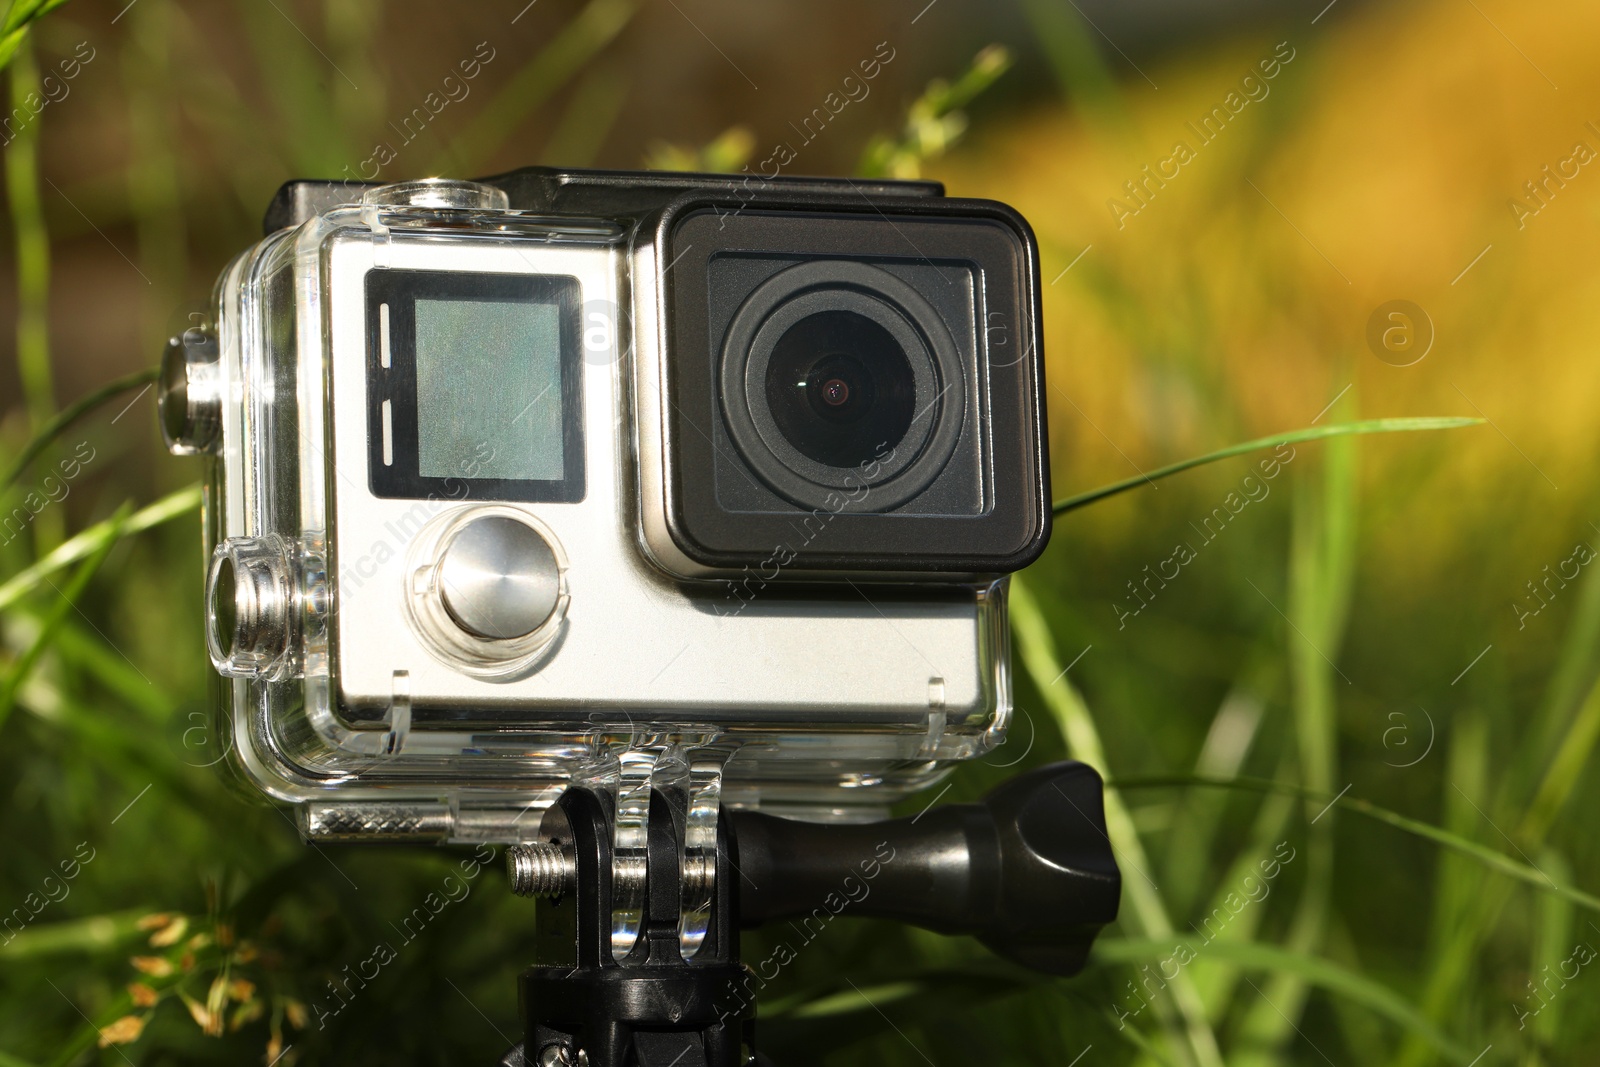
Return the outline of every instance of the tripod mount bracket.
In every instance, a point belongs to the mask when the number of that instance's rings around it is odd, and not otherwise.
[[[514,886],[542,894],[536,917],[536,963],[519,978],[527,1063],[550,1067],[742,1067],[755,1062],[753,975],[739,960],[738,930],[771,921],[837,914],[847,885],[870,871],[871,892],[847,898],[851,914],[900,921],[946,934],[974,936],[994,952],[1022,966],[1060,976],[1078,973],[1100,928],[1116,918],[1121,878],[1106,835],[1100,776],[1085,764],[1063,761],[1007,780],[977,803],[935,806],[913,816],[867,824],[823,825],[712,805],[714,841],[707,841],[708,779],[636,780],[631,791],[573,786],[545,813],[536,842],[511,850]]]

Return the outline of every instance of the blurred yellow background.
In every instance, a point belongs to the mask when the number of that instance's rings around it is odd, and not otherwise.
[[[1525,189],[1584,143],[1600,153],[1600,68],[1589,55],[1600,28],[1600,9],[1584,4],[1500,5],[1490,18],[1470,3],[1448,1],[1340,10],[1195,50],[1147,68],[1160,89],[1128,70],[1115,97],[1068,107],[1037,105],[1021,118],[982,126],[956,157],[932,168],[956,192],[1010,201],[1031,220],[1042,242],[1058,496],[1249,436],[1305,425],[1349,383],[1343,414],[1479,414],[1497,427],[1434,441],[1374,441],[1363,499],[1384,510],[1368,560],[1427,585],[1445,577],[1484,526],[1509,533],[1532,552],[1544,532],[1587,530],[1592,463],[1600,433],[1600,376],[1590,372],[1600,336],[1595,237],[1600,233],[1600,167],[1583,167],[1536,215],[1519,219],[1510,202],[1541,206]],[[1364,338],[1369,314],[1392,299],[1410,299],[1426,310],[1437,332],[1431,351],[1413,367],[1394,367],[1372,356]],[[1295,50],[1262,103],[1252,103],[1203,148],[1191,127],[1282,41]],[[1197,157],[1119,226],[1107,201],[1134,204],[1123,187],[1182,140],[1197,147]],[[1110,538],[1139,517],[1139,503],[1096,509]]]

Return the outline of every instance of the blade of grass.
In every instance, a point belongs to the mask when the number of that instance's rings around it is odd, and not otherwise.
[[[1560,965],[1573,951],[1573,909],[1570,902],[1547,895],[1538,898],[1529,963],[1529,975],[1535,985],[1552,973],[1559,974]],[[1542,1001],[1531,1028],[1547,1049],[1554,1049],[1563,1032],[1560,1023],[1566,998],[1553,996],[1546,1002]],[[1565,881],[1571,881],[1571,869],[1561,854],[1549,849],[1540,854],[1540,868]],[[1517,1001],[1532,1000],[1518,992]]]
[[[373,48],[372,44],[383,32],[388,6],[383,0],[322,0],[321,11],[327,51],[342,76],[330,81],[332,110],[341,136],[341,147],[364,143],[367,134],[386,120],[390,93],[383,75],[394,68],[385,50]],[[300,116],[291,116],[290,129]],[[342,160],[339,165],[354,161]]]
[[[1290,444],[1349,435],[1400,432],[1414,432],[1457,428],[1481,424],[1483,419],[1460,417],[1418,417],[1378,419],[1302,429],[1243,442],[1220,450],[1165,466],[1140,475],[1056,501],[1053,505],[1054,514],[1059,515],[1149,483],[1196,467],[1247,453]]]
[[[1388,1039],[1383,1020],[1345,997],[1329,997],[1326,1003],[1336,1021],[1341,1042],[1348,1049],[1349,1063],[1377,1065],[1384,1063],[1394,1043]],[[1344,916],[1336,910],[1331,918],[1326,957],[1357,974],[1366,974],[1373,968],[1363,963],[1361,948]]]
[[[446,152],[432,162],[427,173],[449,173],[459,166],[466,173],[476,173],[488,164],[499,149],[527,117],[536,111],[560,87],[566,84],[621,32],[639,8],[636,0],[593,0],[557,33],[547,46],[525,62],[482,109]]]
[[[1519,887],[1505,881],[1489,879],[1478,883],[1479,891],[1467,900],[1466,910],[1458,927],[1451,931],[1449,940],[1440,946],[1430,961],[1430,971],[1421,1004],[1424,1012],[1434,1019],[1469,1016],[1481,1021],[1481,1016],[1472,1002],[1476,984],[1480,979],[1478,968],[1481,955],[1503,911]],[[1425,1044],[1409,1038],[1393,1060],[1400,1067],[1428,1067],[1434,1061]]]
[[[67,0],[12,0],[5,13],[4,19],[0,23],[0,69],[10,62],[28,34],[31,24],[52,10],[64,4]]]
[[[152,724],[164,724],[175,705],[175,700],[159,688],[105,642],[99,634],[89,632],[68,616],[57,629],[53,644],[64,665],[83,678],[92,678],[103,686],[118,700],[137,710]],[[29,612],[25,605],[17,605],[13,610],[40,620],[40,615]]]
[[[179,303],[188,278],[188,225],[184,211],[186,205],[180,174],[183,170],[172,93],[172,69],[175,35],[171,4],[142,4],[128,10],[128,36],[122,75],[128,118],[130,156],[124,175],[137,241],[139,270],[148,283],[141,292],[143,308],[140,348],[154,352],[168,339],[171,308]]]
[[[549,166],[586,167],[592,164],[621,114],[630,88],[630,81],[618,63],[597,64],[575,87],[559,122],[546,143],[540,157],[541,164]]]
[[[230,195],[217,188],[211,221],[219,232],[256,233],[262,197],[270,194],[270,187],[262,185],[262,177],[292,172],[311,174],[320,172],[303,170],[295,154],[296,147],[285,144],[277,131],[276,114],[264,112],[253,90],[255,71],[248,65],[181,62],[169,68],[172,95],[184,101],[184,111],[219,162],[225,162],[219,173]],[[209,55],[215,50],[211,27],[198,25],[183,8],[169,4],[169,26],[175,50],[186,56]],[[371,94],[381,102],[384,87],[376,83]],[[252,38],[258,58],[263,47]],[[119,187],[127,185],[119,174]]]
[[[1328,804],[1354,812],[1456,851],[1515,879],[1569,900],[1589,910],[1600,912],[1600,898],[1582,890],[1553,883],[1532,867],[1461,836],[1348,795],[1339,798],[1290,783],[1243,776],[1227,779],[1213,779],[1191,774],[1107,778],[1106,786],[1119,789],[1165,788],[1201,785],[1294,795],[1308,801]]]
[[[1471,1060],[1472,1053],[1447,1037],[1399,994],[1379,983],[1327,959],[1271,945],[1250,942],[1214,940],[1197,949],[1184,938],[1137,940],[1099,938],[1093,950],[1095,959],[1101,962],[1134,963],[1168,959],[1183,945],[1202,958],[1211,957],[1245,968],[1292,976],[1367,1007],[1427,1041],[1446,1057],[1464,1064]]]
[[[1194,796],[1184,795],[1177,805],[1164,861],[1162,883],[1166,888],[1174,915],[1190,914],[1202,895],[1216,842],[1229,796],[1206,790]],[[1260,663],[1249,662],[1218,707],[1196,761],[1195,772],[1216,777],[1231,777],[1238,774],[1256,739],[1263,716]]]
[[[1238,855],[1219,883],[1213,897],[1208,917],[1216,914],[1218,908],[1226,908],[1226,896],[1244,884],[1247,877],[1260,875],[1259,861],[1268,858],[1277,843],[1282,841],[1295,809],[1294,797],[1270,796],[1258,809],[1247,847]],[[1214,1022],[1220,1022],[1231,1008],[1239,977],[1237,968],[1213,967],[1208,959],[1202,957],[1194,966],[1195,983]],[[1241,913],[1220,929],[1219,939],[1250,941],[1265,918],[1264,909],[1252,908]],[[1283,753],[1283,766],[1288,772],[1291,756]]]
[[[154,383],[159,375],[159,369],[151,368],[117,378],[70,405],[49,419],[25,446],[0,480],[0,490],[4,490],[13,484],[26,468],[67,428],[94,409],[125,392]]]
[[[1497,909],[1485,909],[1483,901],[1508,897],[1512,887],[1461,854],[1446,852],[1440,855],[1434,874],[1435,883],[1421,999],[1422,1010],[1436,1022],[1446,1019],[1461,1001],[1461,988],[1471,978],[1481,942],[1488,936]],[[1448,741],[1446,771],[1442,795],[1444,829],[1464,838],[1483,818],[1467,798],[1485,794],[1490,778],[1489,718],[1475,703],[1455,713]],[[1407,1039],[1392,1062],[1417,1066],[1431,1062],[1431,1051],[1417,1039]]]
[[[1537,845],[1576,785],[1579,772],[1595,744],[1600,721],[1600,621],[1600,577],[1584,577],[1576,609],[1564,635],[1561,653],[1547,691],[1515,756],[1513,771],[1497,799],[1501,811],[1522,811],[1517,836]]]
[[[1535,716],[1531,759],[1543,761],[1555,745],[1555,737],[1564,719],[1579,703],[1600,674],[1600,576],[1589,572],[1581,579],[1577,606],[1563,636],[1561,652],[1544,698]]]
[[[1547,697],[1536,716],[1548,730],[1574,698],[1569,695],[1575,679],[1589,679],[1590,687],[1562,739],[1555,743],[1556,752],[1516,825],[1513,837],[1526,852],[1538,847],[1579,783],[1600,734],[1600,680],[1594,680],[1591,664],[1598,582],[1586,584]],[[1473,965],[1513,896],[1512,888],[1503,884],[1466,883],[1442,865],[1440,897],[1454,905],[1435,920],[1431,964],[1422,1001],[1423,1008],[1436,1018],[1462,1010],[1463,998],[1474,975]],[[1487,767],[1489,743],[1485,724],[1476,716],[1458,724],[1455,748],[1470,739],[1475,751],[1461,768],[1453,764],[1443,802],[1453,825],[1463,828],[1480,825],[1484,814],[1467,798],[1489,794]],[[1515,757],[1520,763],[1531,763],[1530,746],[1536,754],[1550,747],[1537,726]],[[1418,1067],[1428,1061],[1426,1051],[1411,1041],[1395,1060],[1399,1067]],[[1530,789],[1502,789],[1502,804],[1509,805]],[[1543,876],[1535,885],[1542,889],[1552,882]]]
[[[1091,31],[1086,27],[1082,17],[1049,0],[1024,0],[1022,7],[1039,45],[1044,52],[1065,99],[1095,124],[1096,132],[1125,141],[1133,125],[1116,80],[1109,71]]]
[[[1532,843],[1542,839],[1578,785],[1600,738],[1600,681],[1591,688],[1556,752],[1515,835]]]
[[[1104,1015],[1107,1025],[1116,1035],[1134,1048],[1146,1059],[1135,1061],[1141,1065],[1147,1062],[1153,1062],[1161,1067],[1174,1067],[1174,1060],[1155,1044],[1145,1033],[1135,1026],[1118,1025],[1119,1019],[1114,1010],[1108,1009]]]
[[[89,528],[63,543],[46,556],[18,573],[0,586],[0,610],[3,610],[47,580],[52,575],[94,552],[111,521],[107,520]],[[120,536],[132,536],[198,509],[201,502],[202,492],[200,486],[191,486],[173,493],[131,515],[121,526]]]
[[[342,176],[339,168],[355,164],[350,146],[366,142],[353,140],[341,127],[333,82],[346,78],[321,46],[315,43],[312,35],[322,36],[321,28],[300,18],[291,18],[280,2],[260,3],[255,0],[239,0],[231,6],[233,15],[246,29],[245,37],[253,52],[255,73],[270,105],[247,113],[251,140],[270,141],[294,171],[313,176]]]
[[[1219,881],[1210,874],[1214,847],[1230,797],[1218,790],[1185,791],[1177,805],[1173,826],[1167,837],[1165,874],[1162,880],[1177,916],[1193,915],[1208,886],[1213,890],[1207,917],[1225,905],[1225,897],[1248,876],[1259,874],[1255,863],[1269,854],[1275,842],[1281,839],[1295,803],[1290,798],[1270,797],[1259,808],[1245,848],[1236,855]],[[1253,650],[1218,710],[1196,762],[1195,773],[1225,778],[1237,775],[1256,740],[1264,713],[1264,695],[1274,689],[1277,659]],[[1238,968],[1221,966],[1202,958],[1192,968],[1193,980],[1214,1025],[1224,1021],[1239,975]],[[1263,909],[1248,909],[1222,927],[1218,937],[1250,940],[1263,917]]]
[[[237,826],[238,812],[232,805],[218,805],[214,778],[195,774],[173,757],[176,746],[166,731],[157,731],[106,712],[104,706],[66,700],[60,714],[48,722],[51,729],[59,731],[68,750],[81,753],[80,760],[120,779],[131,793],[152,785],[170,797],[174,814],[169,818],[191,820],[214,837],[209,849],[235,863],[248,864],[260,857],[260,842],[247,842],[231,832]]]
[[[22,124],[7,146],[4,162],[8,197],[15,242],[17,284],[16,357],[26,408],[34,426],[44,425],[53,412],[53,378],[48,335],[48,293],[50,277],[50,253],[41,200],[37,148],[42,117],[37,115]],[[12,50],[10,73],[10,99],[15,102],[42,95],[39,73],[26,38],[19,37],[15,43],[0,42],[1,51],[9,43]]]
[[[126,503],[104,524],[92,550],[60,595],[45,615],[43,623],[31,644],[15,662],[0,683],[0,730],[4,726],[14,706],[18,692],[53,639],[68,613],[76,609],[78,599],[120,538],[131,509]]]
[[[8,35],[36,20],[67,2],[67,0],[11,0],[0,23],[0,34]]]
[[[1337,689],[1335,660],[1342,642],[1353,575],[1355,440],[1346,436],[1327,447],[1320,484],[1300,483],[1294,496],[1287,613],[1291,631],[1286,637],[1293,697],[1294,735],[1298,750],[1300,779],[1319,792],[1332,792],[1337,772]],[[1311,988],[1302,976],[1293,973],[1275,973],[1254,1001],[1239,1029],[1240,1063],[1246,1067],[1280,1063],[1297,1032]],[[1321,955],[1325,943],[1334,876],[1334,817],[1307,812],[1305,876],[1284,943],[1287,950],[1309,956]],[[1273,630],[1277,630],[1276,606],[1269,615]]]
[[[1503,884],[1463,883],[1448,867],[1440,867],[1441,899],[1450,899],[1454,906],[1436,919],[1431,965],[1422,1002],[1424,1010],[1436,1018],[1460,1008],[1480,946],[1489,938],[1513,896],[1512,888]],[[1579,709],[1514,833],[1527,849],[1537,847],[1577,786],[1600,731],[1600,681],[1595,681]],[[1488,743],[1486,725],[1478,717],[1461,723],[1452,753],[1453,760],[1444,802],[1453,826],[1479,826],[1484,814],[1467,798],[1487,794]],[[1405,1045],[1395,1062],[1402,1067],[1418,1067],[1427,1062],[1426,1051],[1413,1042]],[[1469,738],[1474,749],[1460,767],[1454,761],[1456,747],[1466,744]],[[1534,885],[1543,890],[1556,884],[1541,871]],[[1564,664],[1582,643],[1570,641],[1562,656]],[[1573,626],[1586,630],[1585,606]]]
[[[792,1009],[787,1014],[794,1018],[820,1018],[877,1007],[913,996],[922,991],[922,984],[911,981],[900,981],[837,992],[831,995],[811,1000]]]
[[[1012,578],[1010,589],[1010,618],[1022,664],[1056,719],[1071,756],[1093,766],[1109,780],[1109,769],[1096,725],[1077,691],[1066,678],[1046,618],[1021,576]],[[1107,783],[1104,798],[1108,837],[1120,865],[1133,873],[1123,879],[1123,889],[1132,902],[1133,922],[1147,936],[1158,939],[1172,936],[1174,930],[1159,891],[1147,872],[1153,870],[1127,807],[1119,792]],[[1181,1018],[1165,1022],[1176,1051],[1187,1049],[1185,1057],[1205,1067],[1223,1067],[1221,1052],[1197,990],[1188,975],[1181,974],[1170,985],[1172,1004]]]
[[[0,944],[0,960],[12,965],[62,955],[83,953],[96,954],[119,948],[129,940],[139,940],[143,935],[136,923],[152,909],[138,909],[56,922],[31,925]]]
[[[1454,906],[1436,918],[1430,968],[1422,1005],[1435,1018],[1460,1009],[1480,947],[1491,935],[1513,895],[1511,887],[1501,884],[1465,883],[1445,866],[1440,867],[1441,901],[1448,897]],[[1537,847],[1579,783],[1600,732],[1600,681],[1595,682],[1581,705],[1513,835],[1527,851]],[[1463,766],[1452,765],[1444,801],[1453,826],[1466,827],[1480,825],[1484,815],[1467,797],[1487,795],[1488,736],[1483,722],[1470,718],[1457,726],[1459,735],[1453,749],[1470,739],[1475,750]],[[1405,1046],[1395,1062],[1402,1067],[1418,1067],[1427,1061],[1426,1051],[1413,1042]],[[1542,871],[1534,885],[1543,890],[1554,883]],[[1570,642],[1563,658],[1581,644]],[[1587,624],[1581,617],[1573,625],[1585,629]]]

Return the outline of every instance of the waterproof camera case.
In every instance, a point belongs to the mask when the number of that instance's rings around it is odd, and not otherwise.
[[[162,388],[163,429],[174,451],[206,455],[207,633],[232,764],[258,789],[297,806],[306,836],[512,842],[532,839],[542,811],[571,783],[678,783],[702,810],[720,803],[837,820],[862,820],[1002,741],[1011,712],[1004,576],[1036,558],[1050,533],[1035,243],[1025,221],[1002,204],[945,198],[936,184],[527,169],[477,183],[432,180],[377,187],[335,182],[290,182],[269,209],[266,238],[236,258],[217,284],[212,317],[169,343]]]

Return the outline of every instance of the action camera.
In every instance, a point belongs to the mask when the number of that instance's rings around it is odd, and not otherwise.
[[[225,269],[208,312],[168,345],[161,394],[163,430],[173,451],[206,457],[207,637],[232,764],[258,789],[296,806],[307,837],[516,842],[533,838],[543,811],[570,784],[682,781],[698,802],[860,822],[1002,741],[1011,715],[1005,576],[1038,557],[1050,533],[1036,242],[1022,217],[999,203],[945,197],[937,183],[531,169],[474,182],[431,179],[383,186],[307,181],[284,185],[267,214],[265,237]]]

